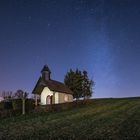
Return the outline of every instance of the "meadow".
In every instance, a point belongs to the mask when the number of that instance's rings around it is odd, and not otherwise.
[[[132,139],[136,140],[140,139],[140,97],[135,98],[123,98],[115,99],[111,98],[107,99],[92,99],[88,103],[66,110],[48,112],[46,111],[34,111],[25,115],[13,116],[15,117],[2,118],[0,121],[0,139],[29,139],[33,140],[42,139],[47,139],[45,140],[54,139],[59,140],[63,139],[84,140],[88,139],[94,140],[98,139],[117,140]]]

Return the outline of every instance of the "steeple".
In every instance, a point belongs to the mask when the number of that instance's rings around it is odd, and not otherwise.
[[[44,65],[43,69],[41,71],[43,80],[48,81],[46,80],[50,80],[50,76],[51,72],[48,66],[46,65]]]

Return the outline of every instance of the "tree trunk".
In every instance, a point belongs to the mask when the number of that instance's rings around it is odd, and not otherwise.
[[[22,113],[24,116],[25,112],[25,99],[22,99]]]

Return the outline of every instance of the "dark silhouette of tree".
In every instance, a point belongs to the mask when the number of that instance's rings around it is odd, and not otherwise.
[[[83,86],[82,92],[82,96],[84,99],[89,98],[92,96],[93,91],[92,87],[94,86],[94,81],[93,81],[88,78],[88,74],[87,71],[83,71],[83,75],[81,76],[83,76],[82,83],[82,88]]]
[[[81,97],[85,98],[83,99],[91,97],[92,93],[92,87],[94,84],[95,83],[91,80],[89,80],[88,75],[89,74],[85,71],[81,72],[80,70],[76,69],[75,71],[71,69],[69,70],[71,71],[67,72],[67,74],[65,76],[64,81],[65,85],[67,85],[73,92],[73,97],[77,99],[81,98]]]
[[[13,92],[11,91],[3,91],[1,95],[0,96],[1,96],[5,99],[10,99],[14,97]]]
[[[67,85],[73,92],[73,97],[77,99],[79,99],[80,98],[82,94],[81,95],[82,85],[82,77],[81,70],[80,72],[77,68],[76,70],[77,71],[75,71],[71,69],[70,70],[65,76],[64,81],[65,85]]]
[[[17,90],[17,93],[16,91],[15,95],[17,98],[22,100],[22,113],[24,116],[25,112],[25,101],[28,95],[28,93],[21,90]]]

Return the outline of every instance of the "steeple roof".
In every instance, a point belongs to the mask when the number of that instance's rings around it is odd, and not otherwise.
[[[51,73],[50,69],[49,69],[48,65],[44,65],[43,70],[42,68],[41,72],[47,71]]]

